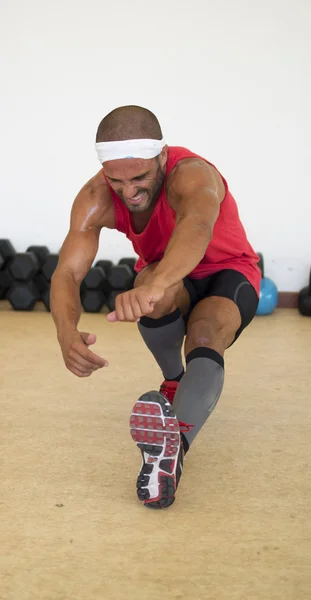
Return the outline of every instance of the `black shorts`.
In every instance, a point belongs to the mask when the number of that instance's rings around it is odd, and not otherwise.
[[[240,328],[239,328],[231,345],[234,343],[241,333],[250,323],[255,316],[259,300],[256,290],[244,275],[236,270],[226,269],[218,272],[202,279],[192,279],[188,277],[184,278],[184,284],[190,296],[190,307],[185,319],[186,326],[192,310],[200,300],[213,296],[225,297],[232,300],[237,306],[240,312],[242,321]]]

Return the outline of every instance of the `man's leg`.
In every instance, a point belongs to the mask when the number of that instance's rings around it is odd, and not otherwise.
[[[187,368],[178,386],[173,406],[158,392],[150,392],[143,395],[134,406],[131,418],[131,435],[142,451],[143,461],[137,483],[138,498],[151,508],[165,508],[173,504],[183,465],[183,456],[215,406],[222,390],[224,376],[223,355],[226,347],[231,344],[241,324],[241,317],[236,304],[226,298],[209,298],[199,302],[190,315],[185,350]],[[162,348],[163,358],[167,349]],[[161,349],[159,344],[159,354]]]
[[[200,301],[193,310],[189,319],[185,347],[186,372],[178,386],[174,402],[174,408],[179,421],[191,426],[182,433],[184,448],[186,452],[215,407],[223,389],[224,379],[224,355],[227,348],[232,345],[242,331],[251,321],[255,315],[258,303],[258,297],[255,290],[242,274],[236,271],[224,270],[214,277],[209,290],[210,296]]]
[[[159,366],[166,381],[180,381],[184,371],[182,359],[182,349],[185,333],[185,326],[183,316],[188,312],[190,304],[190,299],[187,291],[182,282],[168,290],[163,299],[150,316],[143,316],[138,323],[138,328],[143,338],[145,343],[153,355]],[[135,287],[148,283],[151,278],[158,263],[155,263],[145,268],[137,277],[135,281]]]
[[[188,313],[190,306],[190,297],[183,283],[182,281],[165,293],[164,297],[155,309],[150,317],[142,317],[138,325],[139,330],[145,342],[158,364],[165,380],[160,389],[161,393],[152,391],[142,395],[134,405],[130,421],[131,434],[142,454],[142,463],[137,482],[137,494],[139,498],[148,507],[158,509],[168,507],[174,502],[175,493],[182,470],[183,454],[179,424],[171,403],[178,384],[184,373],[182,358],[182,349],[185,333],[185,324],[183,316]],[[136,278],[135,287],[148,283],[157,264],[153,264],[143,270]]]
[[[187,452],[190,445],[215,407],[222,391],[224,379],[224,357],[225,349],[230,346],[255,315],[258,302],[258,296],[245,277],[236,271],[226,270],[212,277],[208,286],[209,297],[202,300],[193,308],[188,323],[185,347],[186,371],[179,384],[172,409],[162,396],[153,392],[143,395],[135,405],[131,419],[131,433],[143,453],[143,463],[137,484],[139,498],[148,506],[156,508],[163,508],[172,504],[182,469],[182,449]],[[155,356],[165,375],[167,362],[171,360],[171,353],[175,354],[175,364],[180,366],[183,333],[179,330],[178,344],[172,340],[172,332],[166,337],[161,334],[162,325],[147,344]],[[181,313],[185,314],[189,305],[180,303],[180,299],[189,297],[181,284],[175,291],[175,296],[157,307],[157,315],[153,314],[159,320],[170,311],[176,311],[176,307],[181,307]],[[169,348],[168,355],[166,355],[164,344]],[[184,443],[180,446],[180,435]],[[160,334],[159,342],[156,338]]]
[[[230,299],[219,297],[209,297],[199,302],[190,315],[185,345],[186,372],[181,381],[176,392],[174,402],[174,409],[179,421],[185,424],[186,428],[182,435],[185,453],[187,452],[191,443],[194,439],[215,407],[223,389],[224,379],[224,357],[225,349],[232,343],[241,324],[241,316],[237,305]],[[186,426],[190,425],[188,431]]]

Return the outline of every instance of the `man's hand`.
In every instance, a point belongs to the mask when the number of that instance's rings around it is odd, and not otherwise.
[[[142,316],[151,314],[153,311],[156,304],[161,301],[165,293],[165,289],[161,284],[155,283],[150,283],[147,285],[143,285],[126,292],[118,294],[116,298],[115,311],[111,312],[107,317],[107,320],[111,322],[120,321],[124,321],[137,322]]]
[[[83,332],[76,331],[59,340],[64,360],[66,366],[71,372],[79,377],[88,377],[96,370],[104,366],[108,366],[108,362],[88,349],[88,346],[94,344],[96,340],[96,335]]]

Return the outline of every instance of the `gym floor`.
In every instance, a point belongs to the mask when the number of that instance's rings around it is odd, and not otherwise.
[[[310,366],[311,320],[300,316],[295,309],[278,309],[269,317],[257,317],[234,346],[227,351],[225,387],[219,403],[189,452],[174,506],[162,511],[147,510],[136,498],[135,483],[140,464],[140,455],[129,434],[128,423],[132,405],[142,392],[159,387],[161,374],[133,324],[108,324],[104,314],[82,314],[80,329],[98,334],[95,350],[110,361],[110,367],[86,379],[77,379],[64,368],[51,315],[39,307],[32,312],[14,312],[4,300],[0,305],[2,379],[1,384],[1,571],[0,599],[7,600],[144,600],[150,598],[194,600],[306,600],[311,598],[310,444],[311,440]]]

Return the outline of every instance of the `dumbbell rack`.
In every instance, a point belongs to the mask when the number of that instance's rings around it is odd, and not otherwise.
[[[38,302],[42,302],[48,312],[50,310],[50,288],[52,276],[57,266],[59,255],[51,252],[46,246],[29,246],[25,252],[17,252],[9,239],[0,239],[0,300],[8,300],[13,309],[19,311],[32,311]],[[99,259],[90,269],[80,287],[81,304],[85,312],[99,312],[106,306],[110,311],[114,310],[116,296],[120,293],[133,288],[136,273],[134,267],[137,260],[133,257],[124,257],[119,260],[118,265],[109,260]]]

